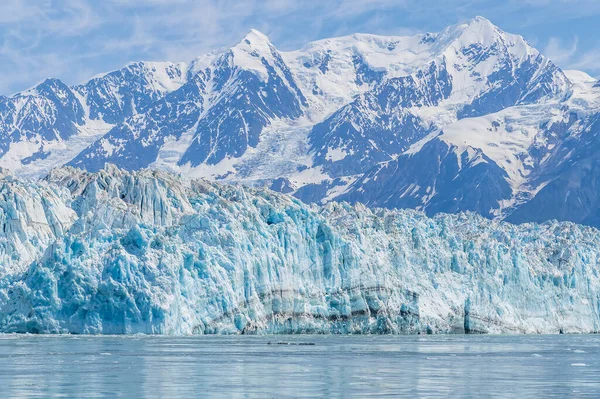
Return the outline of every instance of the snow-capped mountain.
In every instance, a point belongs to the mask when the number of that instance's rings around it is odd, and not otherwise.
[[[123,69],[92,78],[89,82],[70,88],[57,79],[49,79],[31,89],[13,96],[0,98],[0,165],[13,170],[23,176],[38,177],[47,173],[51,168],[67,163],[80,152],[100,138],[115,124],[149,109],[155,102],[166,94],[180,87],[186,80],[187,67],[183,64],[138,62],[130,64]]]
[[[276,118],[298,118],[302,113],[302,108],[306,101],[279,53],[263,34],[253,30],[238,44],[212,61],[210,65],[196,72],[186,84],[156,103],[146,112],[127,120],[110,131],[101,139],[78,155],[70,164],[92,170],[101,169],[107,161],[131,169],[146,167],[158,160],[159,152],[168,140],[185,142],[185,149],[175,164],[195,167],[204,163],[214,165],[228,158],[239,158],[251,147],[257,147],[262,129]]]
[[[565,92],[568,88],[567,79],[558,68],[532,48],[520,36],[505,34],[485,19],[477,18],[468,24],[450,28],[440,34],[423,36],[416,47],[416,53],[424,52],[432,59],[430,63],[411,65],[414,69],[410,74],[397,77],[389,76],[372,90],[360,96],[315,127],[310,135],[311,143],[316,152],[316,164],[325,164],[326,169],[340,169],[355,173],[364,172],[382,161],[387,161],[406,150],[408,146],[434,130],[438,130],[452,121],[470,116],[485,115],[518,104],[530,103]],[[333,155],[329,154],[330,149],[338,152]]]
[[[253,30],[232,48],[199,57],[189,63],[132,63],[123,69],[97,77],[73,88],[51,79],[30,90],[0,100],[0,164],[21,176],[44,176],[51,168],[67,164],[95,172],[109,162],[131,171],[147,167],[166,169],[193,177],[262,186],[292,194],[306,202],[349,201],[390,208],[403,207],[419,209],[428,213],[474,211],[484,216],[517,222],[559,219],[600,226],[597,203],[595,152],[600,116],[600,88],[596,80],[578,71],[563,72],[520,36],[504,32],[482,16],[438,32],[406,37],[386,37],[362,34],[316,41],[292,52],[280,52],[264,34]]]
[[[542,221],[552,219],[567,220],[598,226],[598,201],[594,186],[594,161],[600,129],[599,118],[600,90],[594,86],[594,80],[580,72],[567,71],[571,84],[563,98],[546,102],[514,106],[495,113],[473,118],[465,118],[444,127],[421,140],[395,159],[377,166],[358,179],[340,199],[363,202],[373,206],[396,207],[410,207],[424,210],[429,214],[444,212],[475,211],[487,217],[501,217],[513,222]]]
[[[123,69],[98,76],[84,84],[76,86],[72,89],[84,99],[83,104],[87,107],[89,118],[93,120],[100,119],[109,124],[117,124],[134,115],[145,113],[156,102],[167,94],[180,88],[187,80],[187,67],[184,63],[176,64],[165,62],[139,62],[129,64]]]
[[[429,333],[452,332],[527,333],[598,332],[600,328],[600,278],[595,268],[600,254],[600,233],[597,229],[563,222],[515,225],[486,219],[474,214],[428,216],[413,210],[371,210],[362,205],[331,203],[321,207],[307,205],[292,197],[267,190],[188,179],[155,169],[129,172],[110,166],[96,174],[68,167],[54,170],[42,181],[21,180],[3,171],[0,179],[0,332],[57,333],[150,333],[154,334],[261,333]]]

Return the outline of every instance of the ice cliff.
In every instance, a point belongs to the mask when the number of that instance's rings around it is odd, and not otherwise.
[[[166,172],[146,170],[131,173],[109,166],[95,174],[67,167],[52,171],[45,180],[34,182],[17,179],[4,170],[0,174],[0,328],[2,332],[119,334],[124,333],[182,334],[232,333],[444,333],[448,332],[529,333],[592,332],[600,330],[600,280],[597,267],[600,250],[600,232],[593,228],[558,222],[517,225],[488,220],[474,214],[440,215],[431,218],[413,210],[372,210],[360,205],[332,203],[322,207],[303,204],[295,198],[267,190],[189,180]]]

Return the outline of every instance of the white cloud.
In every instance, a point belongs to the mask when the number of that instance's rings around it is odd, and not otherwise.
[[[206,52],[234,44],[252,27],[265,32],[280,49],[291,50],[313,39],[357,32],[387,34],[407,34],[425,30],[438,30],[447,25],[475,15],[483,15],[495,20],[512,21],[517,13],[524,26],[541,26],[551,21],[571,19],[581,15],[600,15],[600,3],[596,0],[510,0],[506,3],[489,0],[474,1],[454,0],[443,2],[434,0],[130,0],[4,0],[0,5],[0,92],[7,93],[23,89],[49,76],[57,77],[74,84],[95,73],[118,68],[128,61],[155,60],[187,61]],[[560,65],[594,67],[597,57],[593,51],[584,52],[582,42],[540,38],[547,43],[545,50]]]
[[[589,71],[597,76],[600,74],[600,49],[592,49],[594,50],[587,51],[582,54],[574,59],[571,65],[572,68],[587,71]]]
[[[555,64],[564,69],[571,69],[582,70],[593,74],[600,72],[600,48],[594,48],[583,51],[578,49],[579,38],[575,37],[570,43],[566,43],[555,37],[550,37],[543,53],[550,58]]]
[[[555,63],[559,65],[571,62],[573,58],[577,53],[578,39],[576,36],[573,40],[571,44],[564,44],[559,38],[555,37],[551,37],[548,42],[543,53],[548,57]]]

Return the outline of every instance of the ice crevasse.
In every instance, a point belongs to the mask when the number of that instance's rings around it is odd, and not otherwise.
[[[193,180],[156,170],[128,172],[109,165],[95,174],[68,167],[53,170],[43,181],[20,180],[6,171],[0,171],[0,332],[119,334],[128,333],[168,334],[337,333],[529,333],[596,332],[600,330],[600,278],[598,274],[600,232],[594,228],[559,222],[516,225],[488,220],[474,214],[441,215],[431,218],[413,210],[383,210],[332,202],[322,207],[304,204],[294,198],[267,190]]]

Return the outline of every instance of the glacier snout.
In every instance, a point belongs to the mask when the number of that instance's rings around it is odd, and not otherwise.
[[[542,333],[599,331],[599,279],[597,269],[600,235],[596,229],[565,223],[528,224],[519,226],[484,219],[473,214],[427,216],[408,210],[371,210],[363,206],[331,203],[323,207],[304,205],[296,199],[272,191],[188,180],[160,171],[127,172],[110,167],[93,174],[70,168],[54,170],[44,182],[29,183],[2,176],[0,249],[0,332],[126,334],[130,333],[179,334],[234,333],[350,333],[505,332]],[[15,211],[25,227],[14,231]],[[8,256],[9,250],[18,253],[18,262]]]

